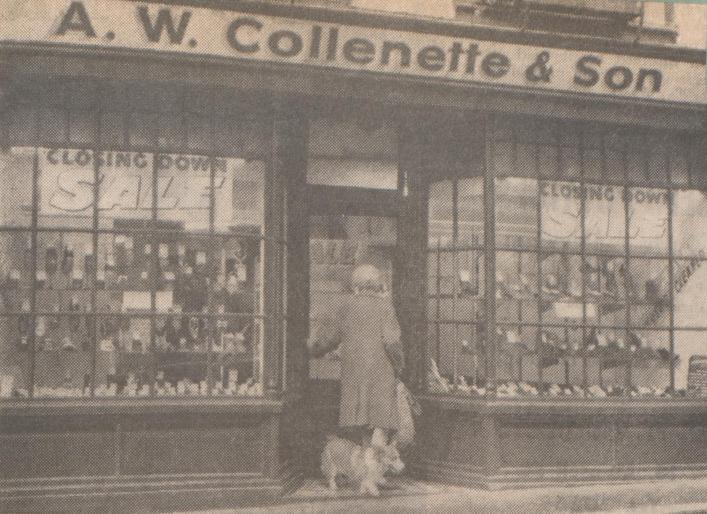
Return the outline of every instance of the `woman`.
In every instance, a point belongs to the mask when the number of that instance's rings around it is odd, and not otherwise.
[[[403,360],[399,326],[390,297],[386,294],[379,269],[371,265],[361,265],[353,271],[351,279],[353,294],[344,301],[334,316],[325,317],[316,327],[308,345],[312,354],[321,355],[339,347],[341,358],[341,393],[339,425],[348,429],[365,427],[373,431],[371,445],[382,447],[386,445],[391,432],[399,429],[399,423],[396,399],[396,375],[401,372]]]

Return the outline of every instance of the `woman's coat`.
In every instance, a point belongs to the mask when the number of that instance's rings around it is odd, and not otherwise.
[[[399,372],[403,362],[399,325],[390,298],[372,293],[359,293],[346,298],[334,316],[325,317],[316,327],[312,342],[315,353],[321,354],[339,347],[341,359],[341,395],[339,425],[343,427],[366,426],[398,430],[399,424],[396,396],[396,371]]]

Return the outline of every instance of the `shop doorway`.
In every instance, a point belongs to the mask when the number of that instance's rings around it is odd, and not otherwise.
[[[382,272],[387,289],[396,299],[398,288],[398,241],[397,234],[398,192],[359,188],[323,186],[310,186],[308,206],[309,240],[309,326],[311,330],[322,317],[334,314],[345,297],[351,294],[349,279],[354,268],[362,264],[373,264]],[[321,358],[310,359],[309,374],[310,380],[322,382],[338,382],[340,371],[337,351],[333,351]]]
[[[387,292],[393,292],[393,286],[396,240],[396,218],[380,216],[337,214],[310,215],[309,220],[310,231],[309,246],[309,275],[310,279],[309,296],[310,311],[309,320],[311,333],[318,322],[326,316],[335,316],[343,300],[351,294],[350,283],[350,276],[355,267],[364,264],[372,264],[381,271]],[[337,349],[322,357],[310,359],[309,375],[311,380],[339,380],[340,370]]]
[[[399,288],[398,214],[398,192],[327,186],[310,186],[308,202],[309,250],[309,325],[310,333],[322,317],[335,314],[343,301],[350,293],[350,276],[356,265],[373,264],[382,272],[386,287],[395,300]],[[325,434],[337,432],[341,367],[338,352],[334,350],[319,358],[309,357],[309,373],[305,399],[309,418],[305,457],[315,474]]]

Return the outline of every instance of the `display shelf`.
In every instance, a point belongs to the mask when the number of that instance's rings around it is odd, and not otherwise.
[[[473,294],[467,294],[460,292],[456,296],[452,293],[428,294],[428,299],[438,299],[442,300],[447,299],[460,299],[476,301],[481,301],[486,299],[483,295]]]
[[[592,385],[587,387],[577,384],[562,382],[546,382],[515,380],[504,381],[497,383],[495,389],[491,389],[482,381],[470,385],[465,377],[458,377],[457,386],[453,386],[450,380],[436,381],[428,386],[427,394],[447,397],[464,398],[483,396],[491,401],[495,398],[535,398],[541,400],[546,398],[600,400],[621,399],[627,401],[653,399],[661,401],[671,401],[677,399],[689,399],[688,391],[682,390],[673,391],[666,387],[628,386],[609,386]]]

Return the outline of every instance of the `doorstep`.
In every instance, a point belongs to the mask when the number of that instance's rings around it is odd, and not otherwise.
[[[284,497],[282,502],[286,502],[290,499],[296,501],[334,501],[359,500],[363,498],[357,488],[352,486],[340,486],[336,492],[331,492],[323,480],[306,480],[300,489]],[[447,486],[405,478],[394,478],[385,486],[380,487],[381,494],[379,498],[387,498],[414,495],[432,495],[443,494],[450,489],[455,489]]]

